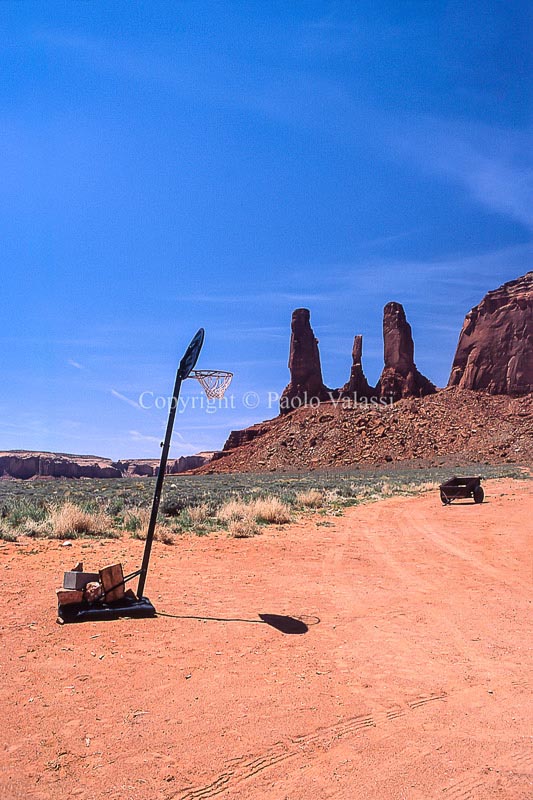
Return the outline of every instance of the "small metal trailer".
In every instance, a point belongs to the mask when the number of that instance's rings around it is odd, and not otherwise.
[[[482,503],[484,498],[484,491],[481,485],[481,477],[459,477],[455,476],[439,486],[441,502],[445,505],[450,504],[453,500],[460,499],[473,498],[475,504]]]

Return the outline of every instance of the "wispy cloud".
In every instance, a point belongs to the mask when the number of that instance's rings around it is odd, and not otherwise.
[[[529,228],[533,228],[533,131],[508,130],[465,120],[452,121],[428,117],[403,117],[388,138],[391,146],[425,171],[445,177],[463,186],[472,199],[492,212],[512,218]]]
[[[159,443],[161,441],[159,437],[152,436],[143,434],[136,430],[129,430],[128,432],[131,439],[135,441],[151,442],[155,442]]]
[[[78,362],[72,359],[68,359],[67,363],[71,366],[75,368],[81,370],[85,368]]]
[[[353,304],[353,297],[361,297],[368,301],[381,296],[401,302],[406,298],[424,306],[428,306],[428,294],[439,297],[439,303],[457,304],[456,292],[464,293],[473,290],[481,296],[501,282],[530,270],[533,257],[533,242],[477,253],[454,253],[438,258],[417,259],[413,258],[371,258],[322,266],[323,290],[317,296],[328,304],[333,302]]]
[[[308,303],[319,302],[322,295],[315,293],[281,291],[277,292],[268,290],[260,292],[253,292],[246,294],[239,293],[231,294],[194,294],[189,296],[189,302],[193,301],[199,303],[203,302],[217,304],[240,304],[244,302],[253,303],[267,303],[277,305],[281,305],[287,303]]]
[[[113,396],[125,403],[138,410],[142,410],[140,405],[135,401],[132,400],[114,389],[111,389],[110,392]]]

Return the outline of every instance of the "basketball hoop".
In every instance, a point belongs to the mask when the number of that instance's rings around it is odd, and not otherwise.
[[[233,376],[232,372],[220,370],[191,370],[189,377],[198,380],[205,392],[208,399],[222,399],[231,382]]]

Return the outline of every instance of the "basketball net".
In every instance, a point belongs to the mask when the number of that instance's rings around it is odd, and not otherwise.
[[[234,373],[221,370],[192,370],[188,376],[199,381],[208,399],[219,399],[223,398],[225,393],[231,382]]]

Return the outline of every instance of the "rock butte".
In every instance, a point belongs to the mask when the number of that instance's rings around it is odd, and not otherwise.
[[[522,395],[533,391],[533,271],[519,278],[506,283],[497,289],[488,293],[466,316],[460,336],[449,380],[448,385],[468,389],[485,391],[492,394]]]
[[[419,372],[414,361],[414,346],[411,327],[407,321],[403,306],[396,302],[390,302],[384,307],[383,330],[384,354],[384,368],[376,388],[369,386],[362,367],[362,335],[355,336],[352,354],[352,365],[349,381],[340,389],[328,389],[323,382],[318,343],[310,323],[310,311],[304,308],[297,309],[292,313],[289,362],[290,382],[283,392],[280,401],[280,412],[285,413],[313,398],[313,402],[332,400],[341,397],[355,397],[359,400],[380,399],[395,402],[402,398],[423,396],[436,392],[436,386]]]
[[[241,431],[232,431],[221,453],[215,454],[215,460],[199,471],[231,471],[297,469],[364,463],[371,464],[457,454],[472,460],[503,461],[527,461],[532,452],[533,330],[533,271],[490,292],[467,316],[460,337],[447,390],[440,390],[416,369],[412,332],[401,303],[392,302],[385,305],[383,323],[384,367],[376,388],[369,385],[362,366],[362,335],[354,336],[350,380],[340,389],[329,390],[323,382],[318,343],[310,324],[308,309],[296,309],[292,316],[289,366],[291,379],[282,396],[280,417],[260,423]],[[395,403],[396,412],[386,418],[374,408],[365,409],[364,401],[381,400]],[[304,407],[308,397],[325,398],[322,410]],[[333,401],[355,397],[361,401],[349,409]],[[509,398],[528,394],[521,406]],[[302,401],[284,408],[283,403],[294,399]],[[502,397],[488,398],[486,393]]]

